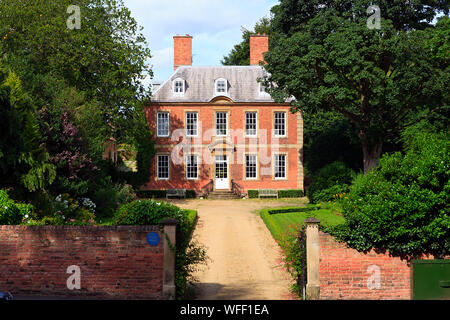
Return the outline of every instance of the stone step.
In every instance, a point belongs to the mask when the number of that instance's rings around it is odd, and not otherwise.
[[[240,199],[237,195],[230,191],[226,190],[219,190],[211,192],[208,196],[208,199],[218,199],[222,200],[235,199]]]

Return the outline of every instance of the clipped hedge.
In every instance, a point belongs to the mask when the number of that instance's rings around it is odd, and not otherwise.
[[[258,190],[248,190],[248,197],[251,198],[258,198],[259,194]]]
[[[303,191],[301,190],[296,189],[293,189],[289,190],[279,190],[278,193],[278,197],[281,198],[298,198],[303,197]]]
[[[303,197],[303,192],[302,190],[294,189],[291,189],[287,190],[278,190],[278,198],[298,198]],[[259,191],[257,190],[248,190],[248,197],[251,198],[258,198],[259,196]]]
[[[166,198],[166,190],[142,190],[137,192],[138,197],[143,199],[147,198],[151,199],[152,198],[161,199]],[[196,191],[194,190],[186,190],[186,198],[191,199],[193,199],[197,197]]]
[[[280,209],[268,210],[267,213],[271,215],[274,214],[286,213],[295,212],[306,212],[318,210],[320,209],[320,206],[310,206],[306,207],[297,207],[284,209]]]

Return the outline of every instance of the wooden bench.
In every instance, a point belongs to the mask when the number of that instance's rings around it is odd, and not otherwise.
[[[166,199],[168,199],[170,197],[182,197],[186,199],[186,189],[167,189],[166,192]]]
[[[278,198],[278,191],[273,189],[259,189],[258,192],[258,198],[265,197],[274,197]]]

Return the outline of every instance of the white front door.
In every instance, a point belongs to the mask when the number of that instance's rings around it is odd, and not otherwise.
[[[227,156],[225,155],[216,155],[215,158],[215,189],[229,189],[228,167],[228,163]]]

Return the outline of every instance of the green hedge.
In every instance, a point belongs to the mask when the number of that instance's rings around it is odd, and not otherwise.
[[[166,190],[143,190],[137,192],[137,196],[140,198],[150,198],[148,199],[155,198],[166,198]],[[197,198],[195,190],[186,190],[186,198],[190,199]]]
[[[176,236],[176,262],[175,281],[177,293],[177,298],[181,298],[184,296],[188,280],[192,277],[192,272],[195,265],[200,263],[204,263],[206,254],[203,248],[191,242],[191,236],[197,217],[197,211],[193,210],[184,210],[167,202],[143,199],[134,201],[124,205],[116,212],[115,221],[115,225],[159,225],[165,218],[173,218],[178,220]]]
[[[310,206],[306,207],[297,207],[284,209],[280,209],[268,210],[267,213],[271,215],[274,214],[286,213],[295,212],[306,212],[318,210],[320,209],[320,206]]]
[[[251,198],[258,198],[259,194],[258,190],[248,190],[248,197]]]
[[[301,190],[296,189],[293,189],[289,190],[279,190],[278,193],[278,197],[281,198],[296,198],[303,197],[303,191]]]
[[[303,197],[303,191],[301,190],[295,189],[291,189],[289,190],[278,190],[278,197],[281,198],[296,198]],[[257,190],[248,190],[248,197],[251,198],[258,198],[259,194],[259,191]]]

